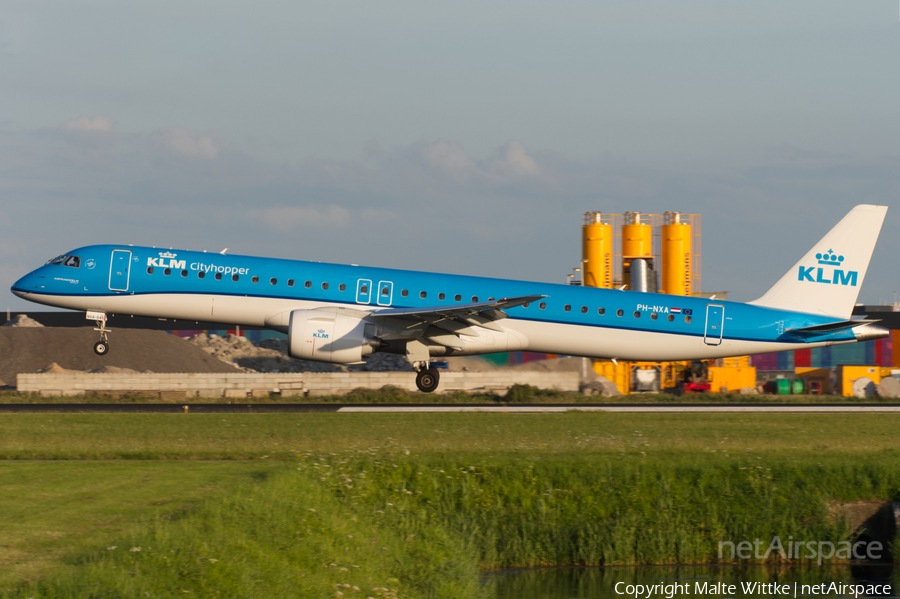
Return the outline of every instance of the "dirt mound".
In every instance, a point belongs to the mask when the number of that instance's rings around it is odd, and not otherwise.
[[[375,354],[366,357],[364,364],[344,365],[294,359],[289,356],[287,340],[275,339],[262,340],[257,346],[245,338],[230,334],[223,337],[217,335],[197,334],[188,341],[219,359],[247,371],[256,372],[277,372],[286,373],[309,372],[376,371],[413,371],[412,367],[404,356],[385,354]]]
[[[160,331],[129,329],[114,329],[110,335],[110,351],[105,357],[94,354],[93,346],[99,339],[99,335],[90,327],[66,328],[57,327],[23,328],[0,328],[0,379],[14,383],[18,373],[35,373],[53,363],[65,370],[89,371],[106,367],[126,368],[137,371],[149,371],[163,373],[197,372],[202,373],[237,372],[235,367],[219,360],[186,341],[173,335]]]
[[[20,314],[3,324],[4,327],[26,327],[30,328],[45,327],[40,323],[24,314]]]

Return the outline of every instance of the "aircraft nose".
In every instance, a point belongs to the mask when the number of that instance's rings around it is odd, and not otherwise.
[[[36,277],[33,272],[22,277],[17,281],[14,284],[10,289],[13,294],[19,297],[24,298],[34,290],[38,285]]]

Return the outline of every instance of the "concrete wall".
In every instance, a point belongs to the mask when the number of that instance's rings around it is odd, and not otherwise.
[[[18,374],[16,390],[48,396],[75,396],[93,392],[106,393],[130,393],[163,394],[171,399],[198,397],[244,398],[254,396],[267,396],[271,394],[312,396],[317,395],[345,394],[356,388],[379,389],[387,384],[411,391],[416,391],[415,374],[407,372],[350,372],[346,373],[305,373],[289,374],[267,373],[239,373],[217,374],[185,373],[162,374],[152,373],[112,373]],[[481,390],[503,393],[515,383],[576,392],[579,388],[579,374],[567,372],[553,373],[535,372],[442,372],[439,391],[462,390],[470,391]]]

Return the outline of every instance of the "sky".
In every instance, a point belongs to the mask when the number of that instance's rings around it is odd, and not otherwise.
[[[702,217],[702,287],[744,302],[762,295],[855,204],[868,203],[891,207],[858,301],[890,304],[898,288],[900,160],[900,15],[897,3],[818,0],[730,2],[463,0],[443,4],[393,0],[327,2],[21,1],[0,2],[0,308],[43,310],[9,293],[14,280],[55,256],[91,243],[135,244],[390,267],[563,283],[580,261],[580,228],[584,212],[699,213]]]

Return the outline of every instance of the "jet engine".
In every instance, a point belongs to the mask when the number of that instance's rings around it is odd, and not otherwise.
[[[298,309],[290,313],[288,337],[290,355],[294,358],[346,364],[360,362],[363,356],[373,353],[381,344],[375,337],[376,326],[351,316],[318,310]]]

